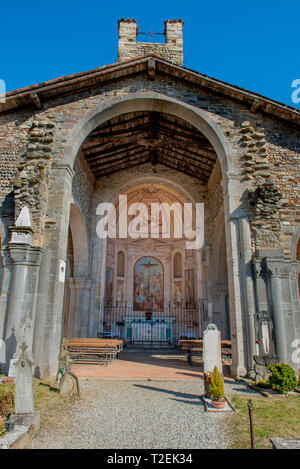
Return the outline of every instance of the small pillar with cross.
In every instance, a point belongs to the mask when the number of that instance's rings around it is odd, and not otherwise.
[[[36,430],[39,427],[39,413],[34,411],[33,381],[33,368],[34,364],[30,359],[27,350],[28,347],[24,341],[21,346],[21,354],[15,365],[15,370],[16,374],[15,381],[15,412],[12,417],[12,419],[15,425],[22,425],[30,427],[33,423]]]

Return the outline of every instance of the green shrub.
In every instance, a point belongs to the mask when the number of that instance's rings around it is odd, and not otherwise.
[[[271,387],[276,391],[280,393],[285,393],[294,390],[297,384],[297,380],[295,372],[288,364],[282,363],[277,364],[268,365],[268,369],[272,374],[269,379]]]
[[[256,386],[264,388],[269,388],[271,387],[270,382],[269,380],[260,380],[262,381],[258,381],[254,383]]]
[[[223,380],[219,372],[217,367],[215,365],[213,373],[211,376],[210,389],[210,394],[212,399],[214,400],[218,400],[223,398],[224,396],[224,389]]]
[[[14,408],[14,399],[13,392],[9,391],[2,391],[4,392],[0,392],[0,416],[4,419],[9,416],[13,412]]]

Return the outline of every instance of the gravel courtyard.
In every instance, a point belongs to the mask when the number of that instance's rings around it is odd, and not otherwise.
[[[56,415],[55,413],[46,419],[42,418],[41,427],[36,437],[28,448],[37,449],[43,448],[76,449],[103,449],[107,448],[120,449],[159,449],[172,448],[183,449],[206,448],[227,448],[230,444],[230,438],[227,433],[225,424],[226,414],[206,413],[199,396],[203,391],[202,380],[160,381],[152,381],[80,380],[82,400],[76,400],[71,408]]]

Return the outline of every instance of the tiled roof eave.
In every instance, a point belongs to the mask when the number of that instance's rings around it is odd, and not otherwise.
[[[297,125],[300,125],[300,110],[283,104],[265,97],[253,92],[234,86],[180,66],[175,65],[163,59],[156,55],[149,55],[139,58],[131,59],[126,61],[104,66],[93,70],[55,79],[39,84],[7,93],[5,103],[0,104],[0,113],[14,112],[25,107],[32,106],[42,108],[43,103],[57,97],[68,95],[98,86],[128,78],[142,74],[148,73],[149,69],[148,64],[150,58],[153,70],[153,59],[155,62],[155,74],[169,75],[174,79],[178,79],[209,90],[240,102],[250,108],[252,112],[258,111],[292,122]]]

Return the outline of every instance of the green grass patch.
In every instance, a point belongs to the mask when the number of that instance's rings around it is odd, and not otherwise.
[[[45,386],[45,382],[38,379],[34,378],[33,382],[34,394],[34,400],[35,410],[39,411],[41,415],[41,424],[47,424],[48,415],[52,419],[50,420],[54,420],[56,415],[61,412],[64,413],[72,404],[77,398],[66,395],[62,395],[58,392],[52,389],[48,386]],[[6,391],[12,391],[14,395],[14,389],[15,387],[13,383],[0,383],[0,393]]]
[[[298,396],[273,396],[269,398],[258,396],[251,397],[253,404],[253,417],[254,423],[255,445],[257,449],[269,449],[273,448],[268,438],[300,438],[300,395]],[[237,449],[246,449],[251,448],[249,417],[247,403],[248,398],[233,395],[229,397],[235,408],[238,412],[232,413],[229,419],[229,430],[231,434],[233,442],[232,448]]]

